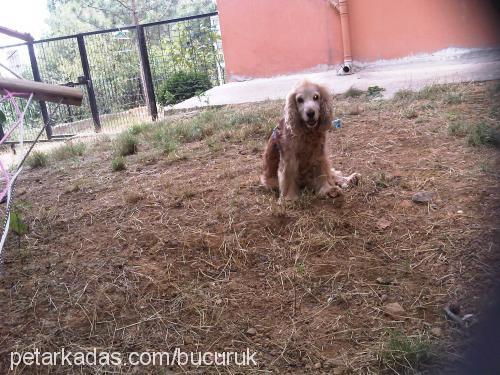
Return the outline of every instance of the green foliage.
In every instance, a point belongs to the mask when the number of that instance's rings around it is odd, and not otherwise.
[[[191,71],[192,72],[179,71],[167,78],[161,87],[158,99],[161,104],[165,105],[169,105],[178,103],[197,95],[199,95],[213,86],[207,73]]]
[[[26,161],[27,165],[34,169],[37,168],[42,168],[47,166],[48,162],[48,157],[44,152],[36,151],[26,159]]]
[[[394,100],[399,101],[407,101],[415,98],[416,93],[414,91],[407,89],[401,89],[394,94]]]
[[[49,15],[47,22],[50,28],[47,36],[56,36],[123,26],[131,24],[133,17],[130,0],[125,1],[117,0],[47,0]],[[217,8],[214,0],[136,0],[136,15],[140,23],[160,21],[166,19],[211,12]]]
[[[167,155],[175,151],[178,147],[179,142],[175,135],[175,131],[168,127],[164,125],[163,126],[156,128],[154,132],[153,137],[155,145],[163,151]]]
[[[471,146],[479,146],[483,145],[490,146],[500,146],[500,131],[492,126],[484,122],[474,124],[453,118],[448,126],[448,134],[458,137],[467,137],[467,143]]]
[[[19,236],[21,236],[27,233],[28,231],[28,227],[23,221],[20,213],[14,210],[12,212],[11,210],[10,218],[9,229],[14,232]]]
[[[417,99],[420,99],[435,100],[441,97],[450,92],[451,88],[451,86],[450,85],[442,84],[432,84],[424,87],[420,90],[416,94]]]
[[[168,155],[169,154],[176,151],[178,147],[178,142],[170,138],[165,138],[162,144],[162,149],[164,153]]]
[[[126,166],[124,158],[121,156],[116,156],[112,161],[111,166],[113,171],[121,171],[126,169]]]
[[[0,112],[0,126],[6,123],[7,120],[5,115],[3,111],[1,109]]]
[[[220,37],[217,31],[213,28],[210,20],[207,18],[168,25],[168,37],[163,37],[158,41],[152,40],[148,49],[154,78],[162,84],[156,86],[157,98],[161,104],[173,104],[208,90],[218,81],[217,69],[222,70],[223,60],[221,49],[213,47],[220,44]],[[171,81],[170,85],[164,78]]]
[[[249,112],[236,112],[230,115],[229,120],[229,125],[234,126],[234,125],[249,124],[256,124],[260,123],[265,120],[261,117],[263,116],[257,112],[251,111],[247,111]]]
[[[130,133],[134,135],[138,135],[144,132],[150,125],[148,124],[134,124],[129,130]]]
[[[52,157],[56,160],[64,160],[81,156],[83,156],[86,149],[86,145],[82,142],[78,142],[76,143],[69,143],[59,147],[55,149],[52,153]]]
[[[425,362],[432,358],[432,348],[429,342],[421,337],[409,337],[398,331],[396,331],[391,333],[389,339],[380,355],[381,362],[386,366],[395,369],[400,369],[404,368],[416,370]]]
[[[233,109],[219,108],[204,110],[191,117],[173,118],[167,122],[161,121],[147,127],[141,132],[140,137],[144,139],[146,143],[153,145],[167,155],[173,153],[182,144],[192,142],[203,141],[211,151],[219,151],[224,149],[225,143],[229,140],[251,144],[251,148],[260,151],[262,146],[260,142],[266,140],[279,118],[281,110],[274,105],[257,111],[253,107],[237,111]]]
[[[354,97],[352,98],[358,97],[364,94],[365,92],[352,86],[342,95],[347,98],[352,97]]]
[[[135,135],[130,132],[125,132],[120,134],[117,139],[115,143],[115,148],[117,155],[122,156],[127,156],[132,155],[136,153],[138,149],[138,143],[139,143],[138,139]]]
[[[114,33],[108,33],[87,37],[86,43],[97,103],[101,114],[114,113],[144,105],[144,99],[136,34],[135,30],[129,30],[119,37]],[[161,82],[178,70],[187,71],[207,72],[208,80],[214,83],[218,80],[216,71],[217,65],[222,66],[222,55],[220,49],[213,47],[221,39],[208,17],[164,25],[153,26],[145,29],[152,74],[154,82]],[[50,33],[46,36],[57,36],[74,33],[130,25],[134,18],[130,1],[106,0],[88,0],[83,3],[78,0],[48,0]],[[44,43],[43,52],[38,61],[44,80],[59,83],[73,81],[82,73],[75,39]],[[198,14],[216,10],[215,0],[173,0],[169,1],[157,0],[137,0],[135,12],[139,23],[158,21],[186,15]],[[56,112],[53,116],[56,123],[73,121],[92,117],[88,106],[82,106]],[[157,83],[155,89],[157,98],[164,97]],[[204,91],[204,87],[194,92]]]
[[[370,86],[369,88],[368,86],[367,94],[368,96],[373,98],[375,97],[379,97],[382,95],[382,91],[385,91],[385,89],[378,86]]]
[[[394,100],[399,101],[422,100],[432,100],[434,101],[440,99],[446,104],[458,104],[462,102],[464,98],[464,92],[458,91],[457,86],[453,86],[448,84],[433,84],[424,87],[416,92],[411,90],[405,89],[400,90],[394,94]]]
[[[462,97],[464,97],[463,93],[455,92],[450,92],[448,93],[447,93],[444,100],[445,104],[458,104],[462,102],[464,98]]]
[[[469,130],[469,125],[462,121],[454,120],[448,126],[448,134],[459,137],[465,137]]]
[[[486,145],[489,146],[500,146],[500,132],[492,127],[484,123],[480,123],[471,128],[467,141],[469,145],[474,146]]]

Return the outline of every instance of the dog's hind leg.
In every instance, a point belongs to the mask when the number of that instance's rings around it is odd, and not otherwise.
[[[263,158],[263,170],[260,176],[260,180],[262,184],[267,188],[274,189],[279,187],[278,174],[278,169],[280,160],[280,156],[279,149],[277,142],[271,137],[268,142]]]

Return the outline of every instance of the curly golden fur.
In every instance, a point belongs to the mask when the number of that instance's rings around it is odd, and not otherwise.
[[[293,200],[297,198],[301,189],[308,188],[314,191],[317,195],[336,197],[342,194],[342,189],[358,181],[360,175],[355,173],[347,177],[342,176],[340,172],[332,169],[327,153],[326,134],[331,125],[333,114],[332,96],[325,87],[304,80],[287,96],[283,118],[273,132],[267,144],[263,157],[263,171],[260,178],[263,185],[270,188],[279,188],[280,194],[280,199]]]

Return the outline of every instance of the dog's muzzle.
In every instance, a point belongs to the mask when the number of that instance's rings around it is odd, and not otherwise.
[[[319,121],[313,120],[309,120],[305,122],[306,127],[310,128],[308,129],[312,129],[314,128],[318,125]]]

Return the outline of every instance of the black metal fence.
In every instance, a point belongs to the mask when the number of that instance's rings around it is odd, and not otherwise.
[[[138,123],[156,120],[163,115],[163,106],[172,104],[193,95],[199,95],[201,91],[224,82],[224,66],[217,12],[127,27],[78,34],[0,47],[0,60],[19,75],[27,79],[57,84],[63,84],[80,87],[85,92],[82,107],[40,103],[31,109],[25,123],[27,136],[34,135],[44,123],[48,124],[46,138],[93,131],[116,132],[125,127]],[[2,109],[9,117],[14,113],[7,103],[2,103]]]

